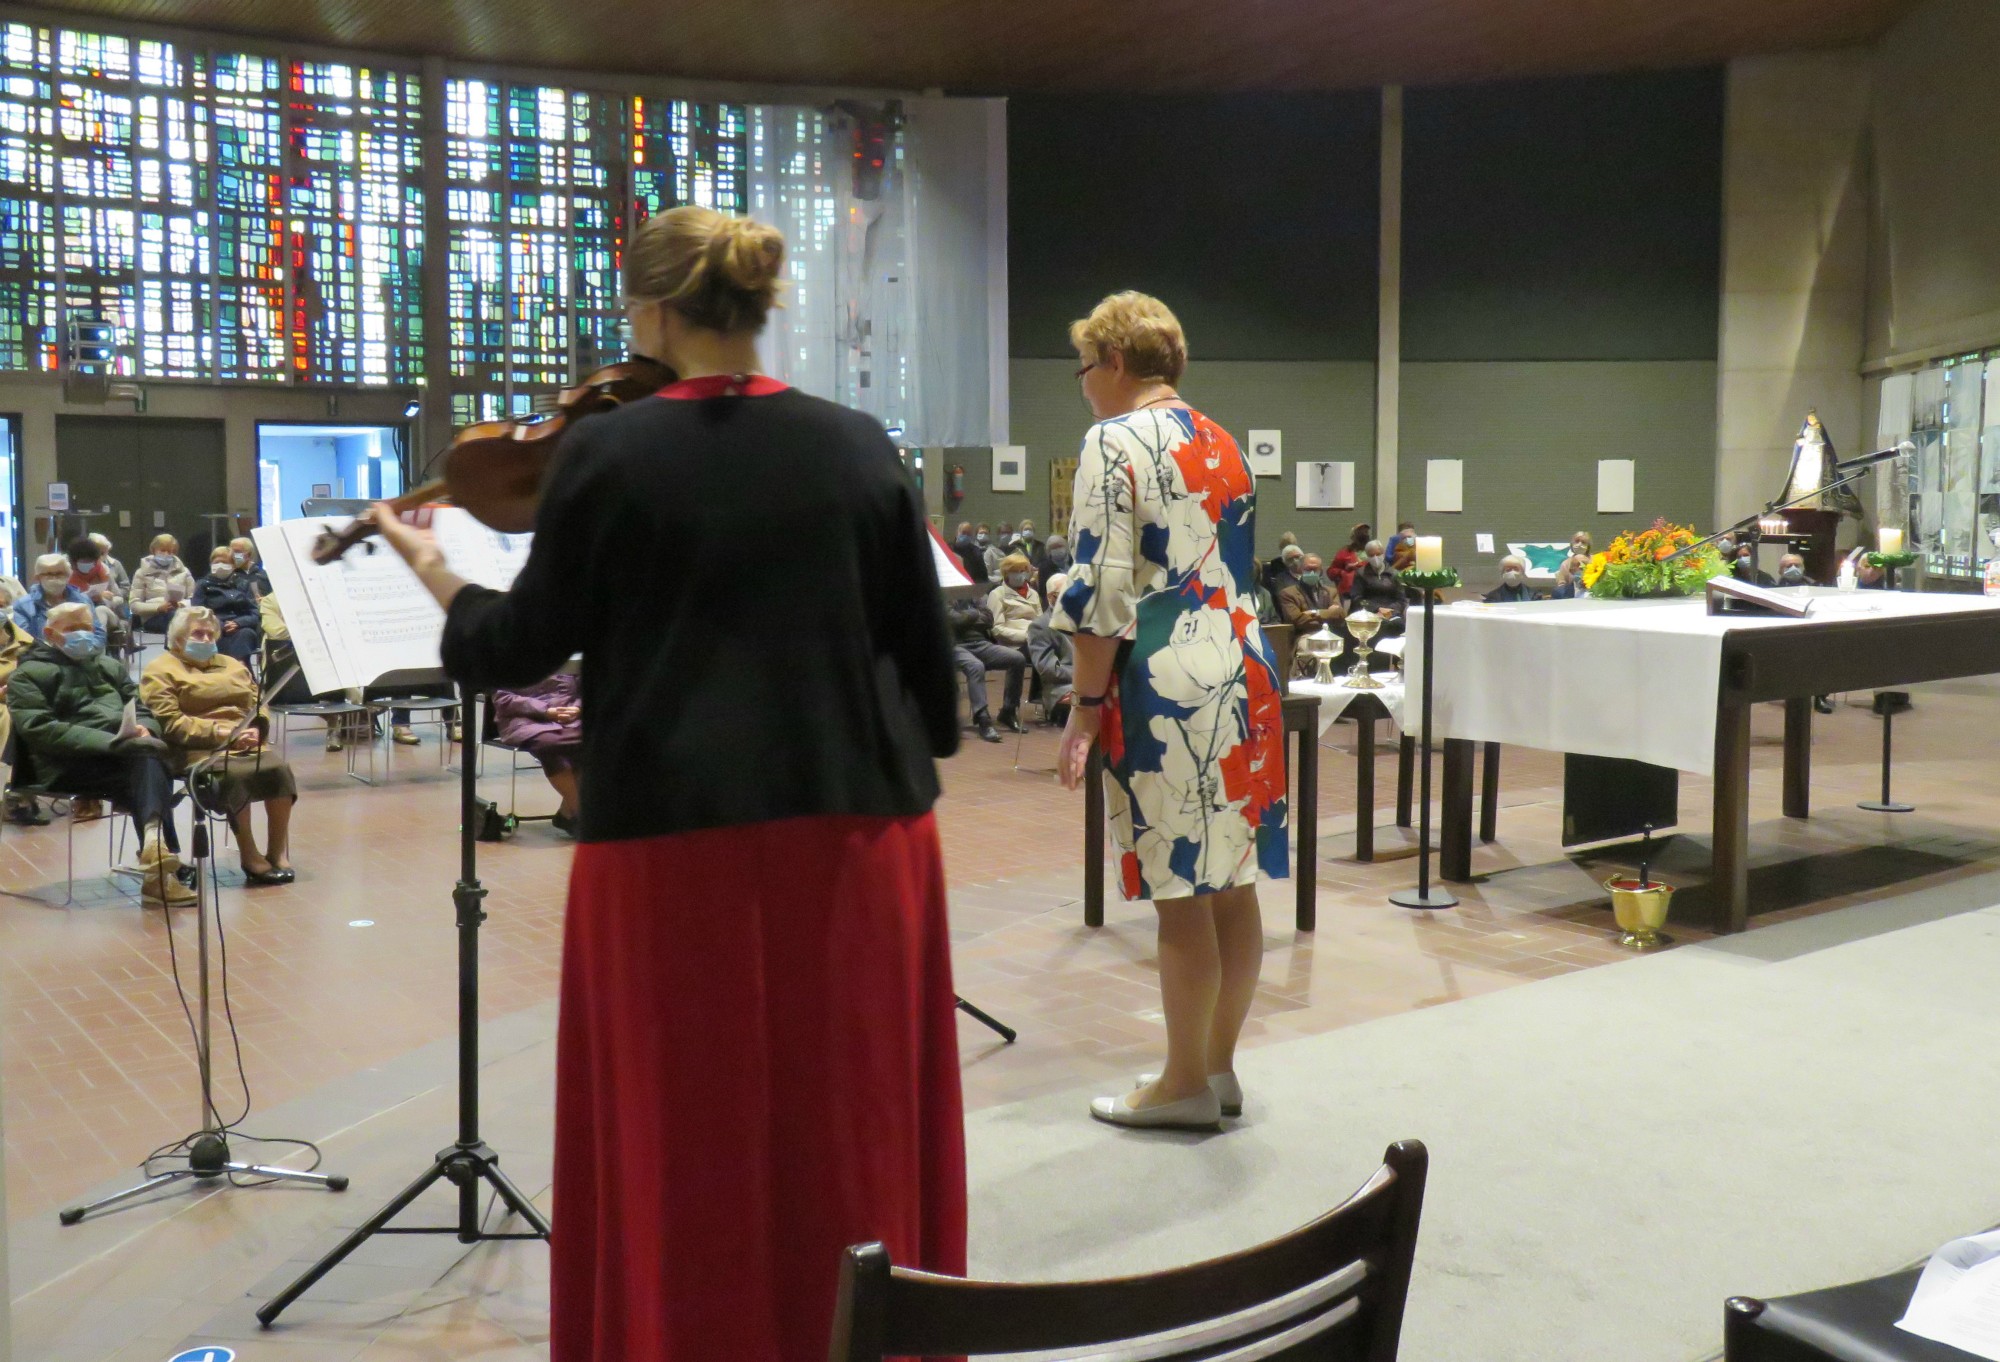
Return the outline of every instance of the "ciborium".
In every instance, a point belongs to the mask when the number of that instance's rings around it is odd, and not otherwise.
[[[1343,650],[1338,638],[1327,625],[1323,624],[1318,630],[1298,640],[1295,650],[1300,659],[1316,663],[1315,682],[1329,686],[1335,684],[1332,668],[1333,661]]]
[[[1382,683],[1374,679],[1369,671],[1368,661],[1372,651],[1368,644],[1381,628],[1384,621],[1380,615],[1368,610],[1354,610],[1346,618],[1346,628],[1356,641],[1357,659],[1343,684],[1352,689],[1382,689]]]

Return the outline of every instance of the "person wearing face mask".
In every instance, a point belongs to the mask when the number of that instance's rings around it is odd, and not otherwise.
[[[290,765],[265,746],[269,719],[262,715],[230,740],[245,718],[258,710],[258,685],[242,662],[220,653],[221,622],[211,610],[193,606],[178,613],[169,627],[167,651],[146,666],[139,682],[139,696],[160,726],[176,771],[183,774],[227,745],[226,753],[207,770],[212,786],[204,798],[208,807],[225,812],[236,839],[246,884],[257,887],[291,883],[296,877],[289,858],[289,823],[298,792]],[[261,851],[255,837],[250,809],[261,802],[266,810],[267,836]]]
[[[1365,560],[1365,548],[1372,535],[1372,527],[1364,522],[1352,527],[1349,542],[1336,552],[1328,565],[1330,584],[1338,596],[1344,599],[1352,592],[1354,576]]]
[[[1281,622],[1292,625],[1294,640],[1317,630],[1323,625],[1338,626],[1345,617],[1345,611],[1328,584],[1320,558],[1316,554],[1301,555],[1299,572],[1294,580],[1277,595],[1276,604]]]
[[[230,547],[224,543],[211,550],[209,574],[196,585],[192,603],[212,611],[221,622],[220,648],[224,654],[246,664],[257,653],[261,639],[258,606],[248,576],[238,576]]]
[[[1029,558],[1019,553],[1011,553],[1000,561],[1000,583],[988,595],[986,604],[993,617],[992,636],[995,641],[1012,648],[1025,649],[1029,624],[1043,612],[1043,603],[1034,585],[1034,574]]]
[[[1288,530],[1279,535],[1277,555],[1264,565],[1260,575],[1265,588],[1275,598],[1283,587],[1289,583],[1285,579],[1296,580],[1296,576],[1287,560],[1288,553],[1299,546],[1296,534]],[[1302,556],[1301,550],[1293,557]]]
[[[1033,562],[1041,556],[1043,545],[1041,540],[1037,537],[1032,520],[1022,519],[1012,537],[1011,550],[1020,553]]]
[[[1009,546],[1014,536],[1014,528],[1010,522],[1001,522],[996,533],[988,535],[982,542],[984,559],[989,581],[1000,581],[1000,562],[1011,550]],[[983,534],[986,527],[981,527]]]
[[[1799,587],[1820,585],[1806,574],[1803,557],[1795,553],[1786,553],[1780,557],[1777,585],[1783,587]]]
[[[1414,522],[1404,521],[1399,523],[1398,529],[1385,546],[1385,554],[1390,568],[1399,572],[1413,566],[1417,533]]]
[[[271,593],[270,581],[262,566],[253,540],[247,537],[239,537],[231,540],[228,545],[236,575],[245,580],[259,600]]]
[[[982,523],[975,528],[972,538],[973,548],[972,557],[968,559],[968,570],[976,584],[986,585],[996,580],[996,570],[989,566],[987,554],[993,546],[992,536],[988,525]]]
[[[51,609],[67,603],[91,606],[88,597],[72,585],[73,568],[69,558],[61,554],[47,554],[37,558],[34,569],[34,583],[13,606],[16,621],[33,639],[43,638]],[[92,612],[93,628],[101,645],[106,642],[105,631]]]
[[[1074,560],[1066,536],[1059,533],[1052,533],[1045,542],[1040,556],[1032,556],[1038,581],[1044,585],[1044,590],[1058,576],[1066,576]]]
[[[106,636],[107,648],[115,650],[123,646],[124,634],[124,598],[117,588],[115,578],[102,559],[102,551],[90,536],[76,539],[69,547],[69,556],[72,566],[70,585],[82,593],[91,606],[100,629]]]
[[[1507,603],[1539,600],[1538,594],[1526,582],[1526,563],[1518,556],[1508,555],[1501,560],[1501,583],[1483,598],[1489,603]]]
[[[175,613],[194,596],[195,580],[179,557],[179,544],[173,535],[161,534],[152,539],[147,557],[140,565],[132,580],[130,608],[135,627],[145,631],[164,633]]]
[[[34,639],[15,621],[11,608],[15,594],[10,588],[0,583],[0,688],[4,686],[34,643]],[[27,826],[46,825],[50,820],[33,794],[18,794],[9,789],[5,798],[5,816],[8,821]],[[12,733],[12,715],[4,704],[0,704],[0,753],[7,752]]]
[[[1068,583],[1067,575],[1057,573],[1045,579],[1047,607],[1028,627],[1027,650],[1030,663],[1040,680],[1050,722],[1059,726],[1067,723],[1074,678],[1074,649],[1069,635],[1054,629],[1051,622],[1053,611]]]
[[[131,577],[124,565],[115,557],[111,540],[103,534],[94,532],[86,536],[97,549],[100,561],[110,575],[116,594],[129,602]]]
[[[1364,547],[1364,561],[1355,574],[1354,586],[1347,600],[1348,613],[1365,608],[1383,617],[1382,635],[1401,633],[1407,599],[1397,572],[1389,563],[1385,547],[1380,540],[1371,540]]]
[[[182,867],[171,813],[172,775],[167,763],[167,746],[124,666],[106,655],[86,602],[62,602],[49,611],[41,641],[30,650],[8,681],[7,698],[19,742],[25,745],[39,783],[72,796],[118,802],[129,810],[139,833],[142,898],[151,907],[193,904],[196,897],[179,878]],[[126,730],[123,713],[128,702],[135,702],[135,728]]]
[[[1276,562],[1276,570],[1267,575],[1266,586],[1274,600],[1281,601],[1287,592],[1300,586],[1305,570],[1304,565],[1307,554],[1294,542],[1283,547]]]
[[[960,522],[957,535],[952,547],[962,562],[968,575],[975,584],[986,584],[989,580],[984,564],[983,547],[978,541],[973,525],[969,522]]]

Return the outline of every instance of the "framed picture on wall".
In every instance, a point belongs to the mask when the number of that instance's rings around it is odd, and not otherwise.
[[[993,446],[992,453],[992,478],[991,487],[994,492],[1025,492],[1027,487],[1026,456],[1026,446]]]
[[[1295,503],[1296,509],[1350,509],[1355,505],[1354,466],[1352,462],[1315,462],[1300,462],[1296,467],[1297,481]]]
[[[1279,430],[1250,430],[1247,435],[1248,442],[1243,449],[1253,478],[1282,477],[1282,436]]]

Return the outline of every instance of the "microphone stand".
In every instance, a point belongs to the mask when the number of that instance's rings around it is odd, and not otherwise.
[[[1872,460],[1863,466],[1853,467],[1844,477],[1788,501],[1767,503],[1764,509],[1677,551],[1660,561],[1670,562],[1697,551],[1737,531],[1756,524],[1763,516],[1798,507],[1815,498],[1853,483],[1871,469],[1874,463],[1887,460]],[[1837,472],[1841,465],[1835,465]]]
[[[267,697],[261,695],[258,703],[225,739],[223,745],[190,770],[185,780],[195,812],[192,846],[196,875],[193,887],[197,896],[197,974],[196,1051],[200,1092],[200,1128],[185,1141],[187,1166],[148,1176],[132,1187],[90,1203],[65,1208],[59,1212],[59,1222],[66,1226],[77,1224],[89,1214],[141,1198],[151,1192],[190,1179],[203,1185],[232,1174],[306,1183],[340,1193],[350,1185],[347,1177],[232,1161],[225,1127],[216,1109],[213,1090],[209,929],[210,889],[215,888],[213,850],[208,827],[209,820],[225,815],[207,805],[203,778],[260,715]],[[268,692],[275,695],[298,670],[296,663]],[[219,896],[212,905],[219,916]],[[166,930],[174,930],[169,918]],[[166,874],[156,867],[151,873]]]
[[[426,1171],[301,1276],[254,1313],[266,1329],[296,1299],[375,1234],[452,1234],[464,1245],[496,1240],[548,1239],[549,1223],[499,1168],[499,1156],[479,1135],[478,931],[486,916],[481,905],[486,893],[477,878],[475,829],[477,764],[481,710],[471,689],[461,686],[462,755],[460,793],[460,877],[452,894],[458,938],[458,1139],[440,1152]],[[447,1180],[458,1189],[458,1217],[455,1225],[396,1227],[387,1224],[438,1181]],[[489,1232],[482,1227],[478,1196],[482,1181],[531,1228],[530,1232]]]

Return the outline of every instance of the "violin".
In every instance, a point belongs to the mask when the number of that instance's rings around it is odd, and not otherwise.
[[[387,503],[399,515],[445,499],[500,533],[524,533],[532,530],[541,494],[563,433],[585,418],[654,394],[676,380],[677,375],[664,364],[642,357],[598,369],[559,395],[553,411],[512,419],[476,422],[459,430],[442,457],[442,475]],[[359,515],[341,530],[326,529],[316,542],[311,555],[316,563],[332,563],[378,532],[373,511]]]

